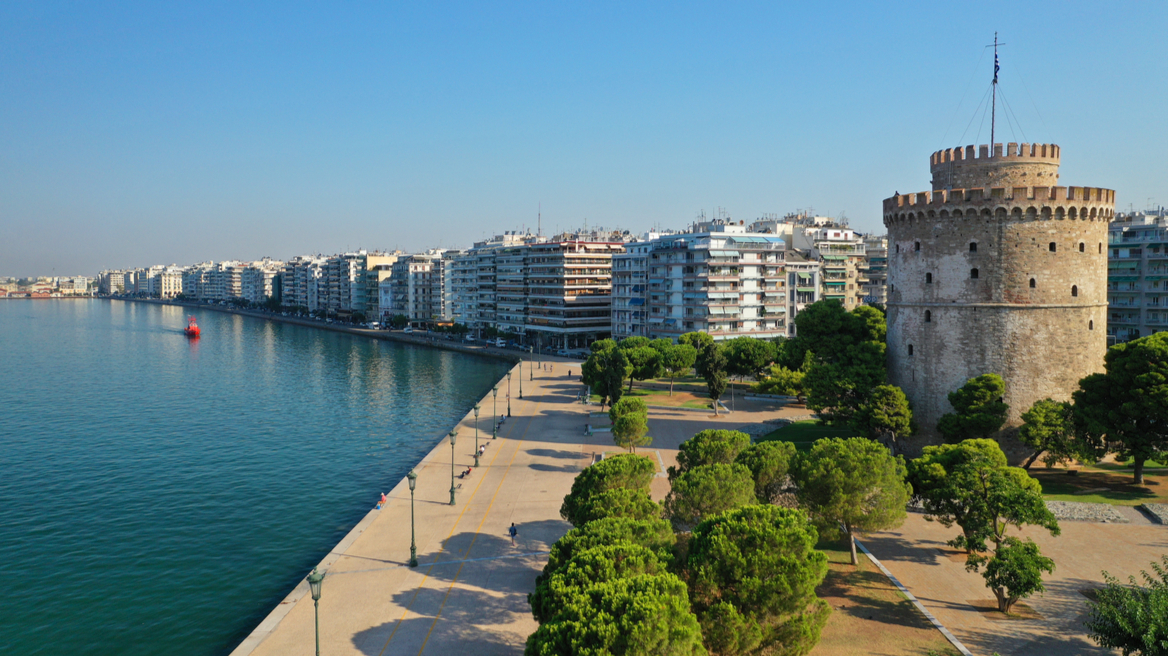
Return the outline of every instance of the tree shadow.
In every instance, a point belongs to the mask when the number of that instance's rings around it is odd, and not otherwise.
[[[538,463],[533,463],[527,466],[530,468],[537,471],[552,472],[575,473],[580,471],[584,468],[580,465],[574,465],[570,464],[562,465],[550,465]]]
[[[872,554],[883,562],[908,562],[929,565],[938,565],[945,559],[940,550],[948,549],[948,545],[943,542],[932,540],[919,540],[911,541],[901,538],[895,534],[874,534],[865,537],[862,541]]]
[[[551,449],[534,448],[536,449],[528,449],[527,453],[534,456],[541,457],[576,460],[585,457],[579,451]]]

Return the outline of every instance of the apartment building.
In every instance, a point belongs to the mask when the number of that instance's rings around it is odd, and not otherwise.
[[[1168,210],[1159,207],[1158,211],[1119,213],[1109,227],[1108,244],[1108,320],[1107,331],[1109,343],[1122,342],[1168,330]]]
[[[375,252],[367,254],[365,267],[366,271],[366,306],[365,313],[367,317],[373,318],[382,316],[380,305],[380,286],[383,281],[389,279],[392,274],[393,265],[402,254],[399,252],[389,253]]]
[[[593,342],[611,336],[612,256],[624,251],[625,238],[618,234],[595,233],[560,234],[544,242],[527,243],[524,263],[527,292],[527,306],[522,331],[526,342],[540,348],[584,349]]]
[[[392,275],[380,283],[379,300],[383,320],[388,320],[396,315],[405,315],[412,324],[418,325],[438,321],[450,320],[449,312],[445,297],[444,270],[447,259],[443,258],[443,250],[432,250],[422,254],[401,256],[392,264]]]
[[[632,336],[648,336],[648,309],[645,303],[647,298],[649,253],[653,247],[653,242],[660,237],[655,235],[641,241],[626,243],[624,251],[613,255],[612,262],[612,276],[611,323],[612,337],[617,340]]]
[[[328,258],[320,255],[304,255],[295,257],[285,263],[281,279],[282,304],[287,307],[304,308],[311,312],[321,309],[320,300],[320,288],[325,277]]]
[[[807,253],[822,264],[821,291],[823,298],[838,300],[848,311],[862,305],[868,280],[864,275],[867,265],[864,240],[851,229],[840,225],[794,226],[791,244],[794,249]]]
[[[796,331],[795,319],[799,313],[809,305],[821,300],[821,262],[796,251],[788,251],[786,255],[785,267],[789,292],[787,302],[787,337],[795,337]]]
[[[863,237],[865,262],[859,273],[859,279],[867,281],[862,284],[863,295],[862,302],[866,304],[879,304],[883,305],[887,303],[888,251],[888,240],[886,235],[869,235]]]
[[[285,263],[281,261],[275,261],[265,257],[263,260],[254,262],[242,269],[240,276],[241,289],[240,294],[243,299],[256,304],[263,303],[274,297],[279,299],[281,295],[281,279]]]

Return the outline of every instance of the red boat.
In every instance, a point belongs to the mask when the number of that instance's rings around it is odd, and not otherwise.
[[[196,319],[193,315],[188,318],[188,326],[184,329],[184,333],[189,337],[196,338],[200,336],[200,330],[196,323]]]

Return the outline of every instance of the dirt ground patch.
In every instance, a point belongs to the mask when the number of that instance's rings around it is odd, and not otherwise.
[[[957,656],[958,652],[895,586],[862,554],[856,567],[849,564],[849,553],[838,543],[824,543],[819,546],[829,557],[829,574],[816,593],[833,607],[833,612],[824,628],[819,644],[810,652],[811,656],[856,656],[872,654],[928,656]]]
[[[1009,614],[999,612],[996,599],[977,599],[966,601],[973,607],[984,614],[986,619],[993,621],[1032,620],[1043,620],[1043,616],[1023,602],[1015,602]]]

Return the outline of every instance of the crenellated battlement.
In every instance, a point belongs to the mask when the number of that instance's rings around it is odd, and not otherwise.
[[[1058,164],[1060,160],[1060,146],[1053,144],[1024,143],[1010,142],[1004,145],[1000,143],[993,144],[992,155],[988,143],[977,146],[971,145],[937,151],[930,156],[930,167],[935,168],[943,164],[952,164],[971,163],[984,164],[996,162],[1041,162]]]
[[[950,204],[1018,204],[1024,201],[1046,204],[1066,202],[1082,202],[1094,205],[1115,205],[1115,191],[1103,188],[1050,186],[1033,186],[1029,187],[1009,187],[938,190],[899,195],[884,200],[883,206],[885,215],[912,209],[928,209]]]

